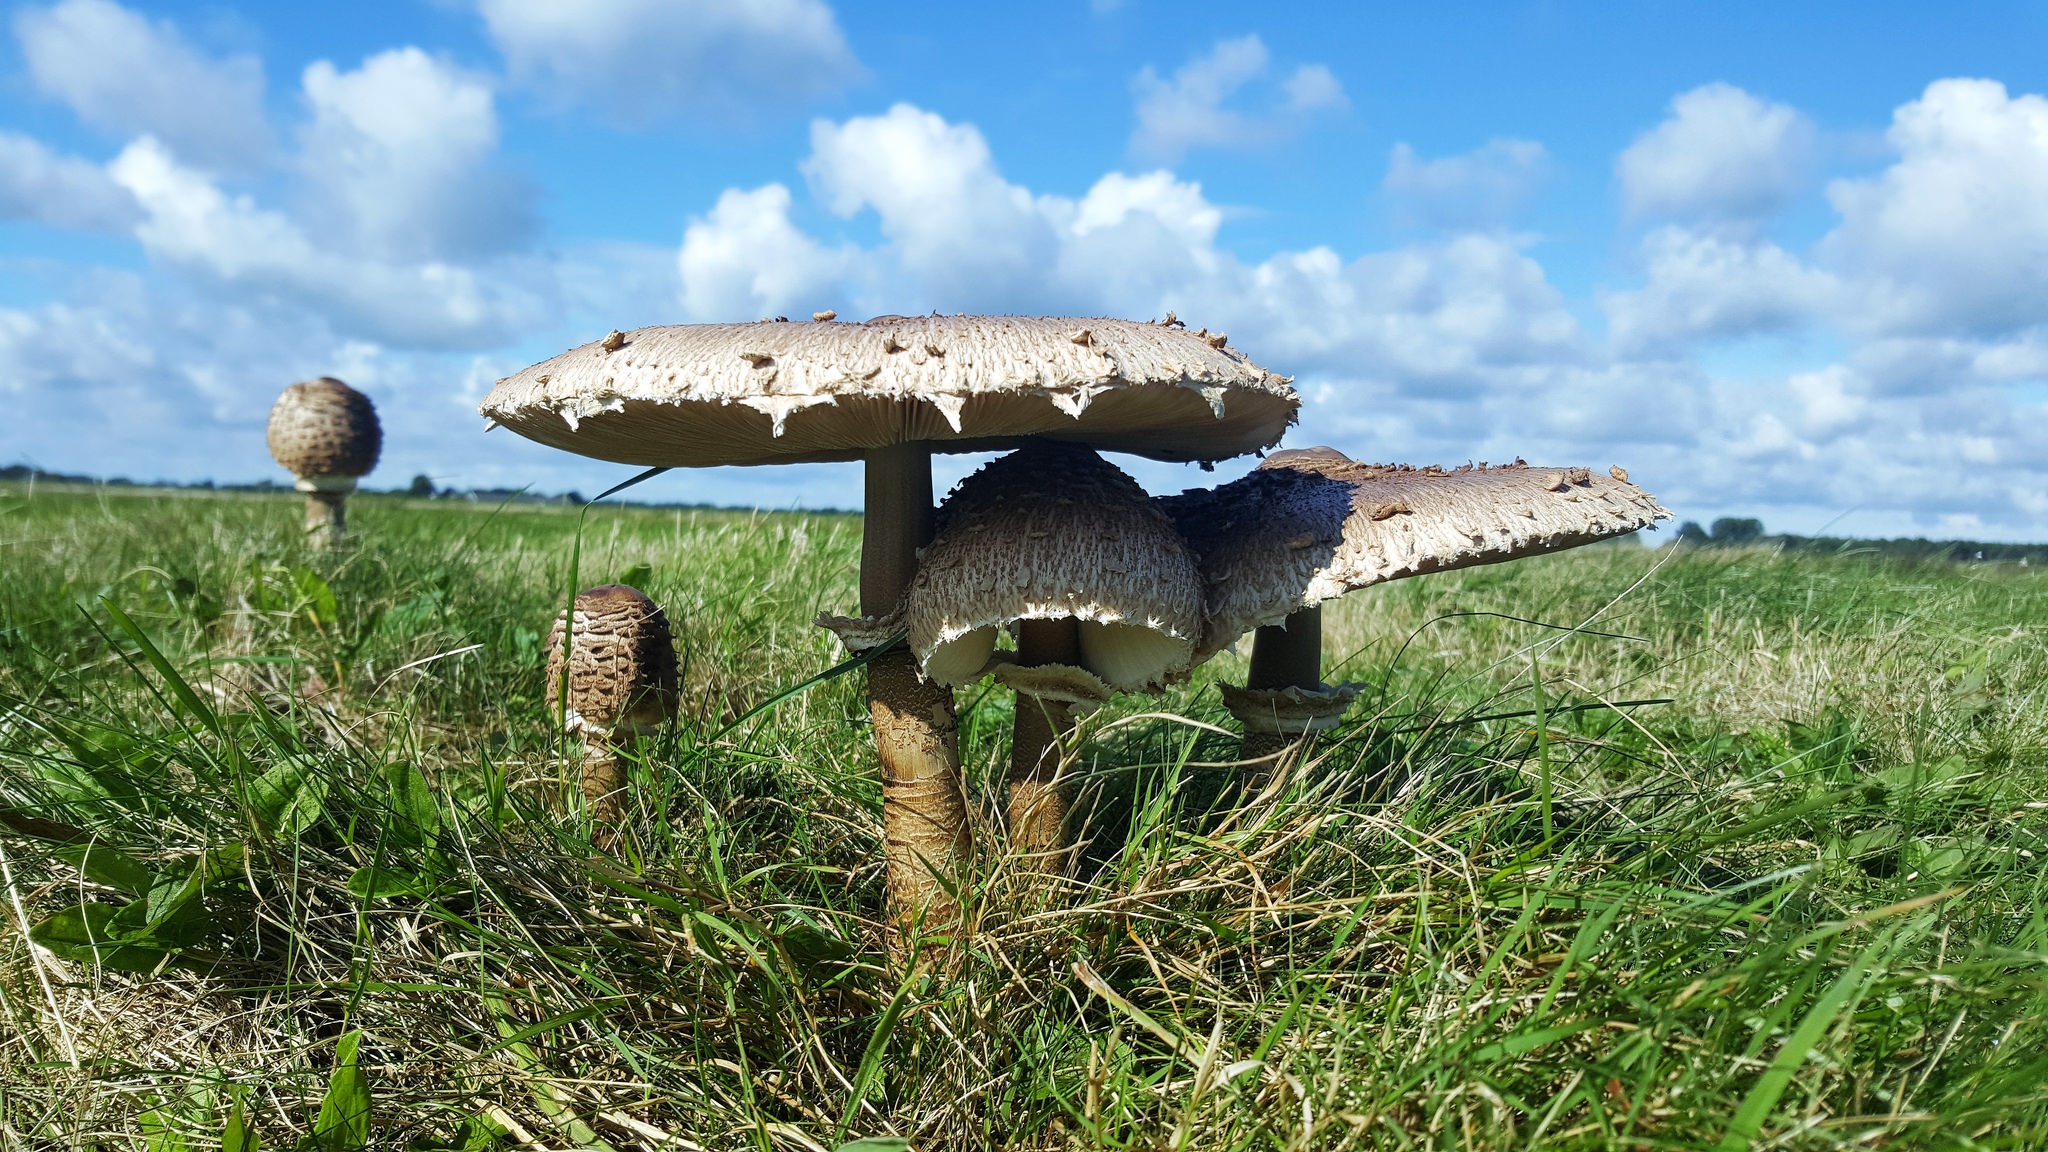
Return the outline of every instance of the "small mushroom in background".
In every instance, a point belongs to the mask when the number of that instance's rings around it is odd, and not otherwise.
[[[662,609],[646,595],[627,585],[613,584],[590,588],[576,595],[566,644],[563,615],[558,615],[548,637],[546,687],[550,709],[566,706],[561,714],[565,727],[586,742],[580,780],[587,813],[599,823],[617,824],[627,811],[628,775],[623,753],[635,738],[653,733],[675,715],[678,705],[678,672],[670,625]]]
[[[1354,590],[1408,576],[1504,561],[1575,547],[1649,527],[1671,515],[1616,468],[1604,476],[1583,468],[1543,468],[1522,463],[1450,469],[1363,464],[1327,447],[1276,452],[1246,477],[1229,484],[1158,499],[1200,559],[1207,593],[1207,623],[1197,663],[1256,629],[1246,686],[1222,686],[1226,704],[1245,727],[1244,758],[1262,761],[1339,722],[1357,686],[1323,684],[1320,604]]]
[[[1174,461],[1219,460],[1271,446],[1293,420],[1300,400],[1286,379],[1255,365],[1240,351],[1173,326],[1120,320],[1001,316],[884,316],[852,323],[820,310],[811,322],[681,325],[613,333],[499,381],[480,407],[485,417],[539,443],[626,464],[683,467],[863,461],[865,494],[858,619],[822,617],[852,652],[873,654],[867,669],[871,714],[882,772],[889,892],[897,926],[957,922],[960,872],[971,850],[951,692],[920,676],[909,651],[891,646],[902,629],[895,615],[934,529],[931,453],[1004,451],[1041,437]]]
[[[305,530],[311,547],[325,550],[346,535],[344,504],[360,477],[374,469],[381,451],[381,429],[370,398],[331,376],[289,385],[276,400],[268,419],[265,439],[274,459],[296,477],[295,489],[306,494]]]
[[[1072,728],[1078,712],[1103,703],[1114,691],[1149,692],[1185,675],[1202,632],[1203,591],[1195,559],[1170,522],[1134,480],[1087,448],[1043,441],[1003,457],[963,480],[939,509],[939,527],[904,602],[910,645],[928,677],[947,688],[970,683],[989,671],[1017,693],[1008,788],[1008,819],[1013,844],[1061,872],[1071,789],[1060,779],[1059,737]],[[1014,626],[1017,644],[1013,659],[997,659],[998,631]]]

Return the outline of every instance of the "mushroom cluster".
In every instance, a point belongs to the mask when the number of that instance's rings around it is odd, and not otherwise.
[[[1244,726],[1248,759],[1267,757],[1338,721],[1355,689],[1322,683],[1320,603],[1384,580],[1566,548],[1647,526],[1668,514],[1621,473],[1514,466],[1447,469],[1362,464],[1328,448],[1279,452],[1238,482],[1154,500],[1098,450],[1205,463],[1272,447],[1292,422],[1299,402],[1288,381],[1256,365],[1221,336],[1178,323],[1034,317],[884,317],[848,324],[823,311],[812,322],[673,326],[611,334],[500,381],[481,407],[490,422],[554,447],[628,464],[686,466],[863,460],[866,498],[857,616],[820,617],[867,666],[871,718],[882,771],[889,892],[898,927],[956,923],[971,849],[952,689],[990,675],[1016,692],[1007,817],[1015,846],[1057,872],[1069,844],[1060,745],[1078,715],[1118,692],[1153,692],[1255,630],[1248,684],[1225,688],[1225,701]],[[969,476],[934,510],[931,453],[1015,450]],[[600,800],[624,781],[597,774]]]
[[[266,426],[266,442],[275,460],[296,477],[295,489],[306,494],[305,528],[310,546],[325,550],[346,536],[344,504],[360,477],[374,469],[382,449],[382,432],[370,398],[332,376],[288,385],[274,404]]]

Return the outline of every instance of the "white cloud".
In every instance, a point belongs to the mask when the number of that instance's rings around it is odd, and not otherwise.
[[[50,8],[23,8],[14,20],[32,81],[41,92],[66,102],[85,122],[124,135],[151,134],[191,161],[214,167],[245,168],[261,161],[272,140],[262,109],[264,82],[261,64],[253,55],[213,59],[190,47],[169,22],[156,22],[108,0],[64,0]]]
[[[1694,340],[1793,330],[1823,317],[1838,305],[1847,289],[1834,277],[1809,265],[1773,244],[1669,225],[1650,233],[1642,243],[1647,283],[1639,289],[1605,295],[1600,302],[1608,315],[1611,338],[1617,350],[1628,355],[1683,345]]]
[[[1671,103],[1671,116],[1621,152],[1616,165],[1626,210],[1634,217],[1663,217],[1750,225],[1776,212],[1805,188],[1813,150],[1813,130],[1805,118],[1787,105],[1765,101],[1726,83],[1712,83],[1679,95]]]
[[[1382,184],[1396,220],[1452,229],[1495,226],[1505,223],[1526,205],[1549,173],[1549,157],[1540,142],[1500,137],[1466,154],[1422,160],[1409,144],[1397,143],[1392,150],[1388,172]]]
[[[398,263],[380,261],[318,245],[288,216],[256,206],[248,197],[230,197],[204,173],[182,166],[163,146],[147,136],[128,146],[108,167],[112,177],[140,203],[146,216],[134,233],[152,259],[205,276],[245,292],[276,293],[327,313],[342,329],[384,342],[423,347],[481,346],[501,341],[538,312],[524,280],[502,269],[495,279],[471,268],[437,261]]]
[[[553,0],[477,0],[490,37],[505,57],[513,78],[548,97],[593,104],[624,125],[641,126],[682,115],[727,119],[765,106],[793,105],[838,91],[862,75],[829,6],[819,0],[588,0],[572,5]]]
[[[692,321],[740,321],[781,314],[804,314],[843,304],[839,282],[851,269],[851,253],[831,250],[797,228],[789,219],[791,197],[788,188],[778,182],[753,190],[726,189],[708,216],[690,221],[678,258],[684,316]]]
[[[352,248],[383,259],[440,259],[488,254],[516,246],[532,234],[536,225],[528,184],[491,168],[500,133],[489,85],[414,47],[372,55],[358,70],[343,73],[324,60],[306,68],[303,83],[312,118],[304,130],[300,165],[308,192],[310,221],[322,234],[343,237]]]
[[[1340,83],[1324,64],[1298,66],[1256,108],[1225,107],[1251,84],[1267,75],[1271,54],[1257,35],[1219,41],[1209,54],[1185,63],[1166,80],[1148,65],[1134,79],[1137,125],[1129,146],[1138,155],[1173,163],[1194,147],[1252,148],[1287,139],[1317,114],[1344,110],[1349,105]]]
[[[1819,246],[1819,255],[1840,267],[1882,283],[1888,297],[1866,325],[1880,332],[1922,332],[1948,329],[1977,334],[2048,323],[2048,100],[2038,95],[2009,96],[2003,85],[1987,80],[1951,79],[1931,83],[1920,98],[1897,109],[1887,137],[1899,160],[1873,178],[1834,181],[1827,194],[1843,221]]]
[[[123,231],[141,214],[133,198],[109,178],[103,167],[78,158],[57,155],[36,139],[0,130],[0,219],[26,219],[61,228],[101,231]]]

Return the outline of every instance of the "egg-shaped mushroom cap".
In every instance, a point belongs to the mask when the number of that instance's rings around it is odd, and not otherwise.
[[[1286,379],[1256,365],[1220,337],[1175,326],[1113,319],[935,315],[928,317],[878,317],[865,322],[778,322],[665,326],[613,334],[500,380],[481,405],[483,415],[531,439],[580,454],[637,465],[693,466],[858,460],[877,447],[922,440],[950,452],[1003,450],[1038,436],[1175,461],[1223,459],[1270,446],[1292,422],[1300,400]]]
[[[574,602],[574,627],[565,654],[562,616],[558,614],[548,638],[547,692],[549,709],[558,706],[565,663],[569,671],[567,694],[570,726],[597,735],[628,736],[650,733],[676,712],[678,701],[678,667],[669,623],[662,609],[643,593],[627,585],[611,584],[580,591]]]
[[[993,653],[999,629],[1020,620],[1071,618],[1078,621],[1081,665],[1113,690],[1148,691],[1183,673],[1202,632],[1202,589],[1194,558],[1171,524],[1133,479],[1085,447],[1048,442],[1030,445],[981,469],[961,482],[939,509],[937,534],[925,551],[902,609],[911,647],[929,677],[950,687],[979,678]]]
[[[267,446],[278,463],[299,478],[309,479],[362,477],[373,469],[381,452],[381,429],[370,398],[332,376],[292,384],[282,391],[269,414],[266,432]]]
[[[1206,589],[1208,620],[1196,663],[1233,644],[1245,633],[1355,589],[1407,576],[1490,563],[1574,547],[1641,529],[1671,515],[1648,493],[1621,478],[1626,473],[1597,474],[1584,467],[1546,468],[1523,463],[1450,469],[1351,462],[1329,448],[1276,456],[1237,482],[1158,499],[1198,556]]]

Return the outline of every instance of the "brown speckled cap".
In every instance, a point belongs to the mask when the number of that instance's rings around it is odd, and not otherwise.
[[[1202,593],[1195,559],[1167,519],[1132,479],[1087,448],[1044,442],[999,459],[962,481],[940,509],[940,526],[903,604],[909,641],[929,677],[948,686],[979,678],[992,655],[999,629],[1019,620],[1071,618],[1078,621],[1081,665],[1111,689],[1148,690],[1187,670],[1190,655],[1201,634]]]
[[[1626,481],[1620,469],[1601,475],[1583,467],[1471,466],[1449,469],[1356,463],[1330,448],[1280,452],[1235,483],[1157,499],[1198,555],[1206,587],[1208,620],[1196,662],[1236,642],[1246,632],[1355,589],[1407,576],[1497,562],[1574,547],[1641,529],[1671,515],[1647,493]]]
[[[1275,444],[1293,420],[1299,400],[1287,379],[1257,366],[1222,337],[1177,326],[1112,319],[937,315],[869,320],[663,326],[609,335],[499,381],[480,407],[486,417],[540,443],[598,458],[639,465],[696,466],[857,460],[875,447],[926,441],[937,451],[988,451],[1015,447],[1032,438],[1048,438],[1173,461],[1225,459]]]
[[[661,608],[643,593],[625,584],[597,586],[579,593],[574,601],[574,628],[568,650],[568,724],[595,737],[642,735],[657,729],[674,712],[678,701],[678,667],[669,623]],[[564,664],[563,622],[559,613],[548,637],[547,702],[550,710],[557,706]]]
[[[266,441],[276,461],[303,481],[353,479],[372,471],[381,453],[381,431],[372,402],[367,396],[335,378],[325,377],[289,385],[277,399],[268,418]]]

